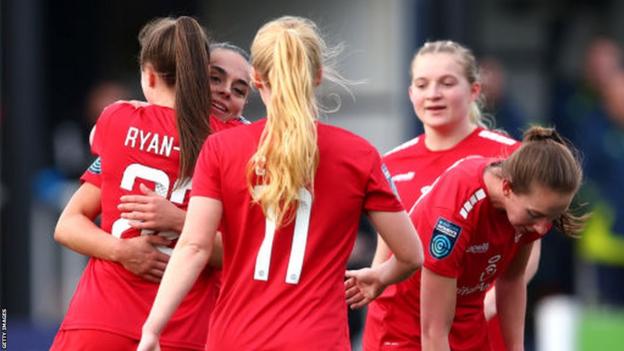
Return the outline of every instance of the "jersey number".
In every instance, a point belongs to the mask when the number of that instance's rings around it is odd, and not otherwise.
[[[304,257],[308,234],[312,201],[312,197],[309,191],[305,189],[299,189],[299,202],[296,213],[294,231],[292,244],[285,282],[291,284],[298,284],[301,274]],[[254,276],[255,280],[268,281],[271,254],[276,227],[274,216],[270,216],[266,218],[265,227],[265,235],[257,255]],[[254,191],[259,192],[260,186],[255,186]]]
[[[164,171],[154,168],[136,163],[126,167],[123,174],[120,187],[131,192],[138,178],[153,182],[155,183],[155,191],[159,196],[166,197],[169,191],[170,185],[170,180],[168,176]],[[171,202],[182,205],[187,191],[190,191],[192,184],[190,180],[182,186],[175,189],[172,193],[169,199]],[[111,234],[116,237],[121,238],[122,233],[131,228],[128,219],[119,218],[113,224]],[[180,235],[172,231],[162,231],[157,234],[169,240],[175,239]],[[162,252],[170,255],[172,250],[170,247],[163,246],[156,247]],[[140,235],[150,235],[154,233],[154,230],[142,229]]]

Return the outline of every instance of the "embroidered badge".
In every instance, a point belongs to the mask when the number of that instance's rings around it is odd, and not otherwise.
[[[435,225],[429,247],[430,253],[434,258],[439,259],[447,257],[451,252],[455,244],[455,243],[461,232],[461,227],[444,218],[440,217]]]
[[[101,160],[99,157],[89,166],[88,171],[95,174],[101,174]]]

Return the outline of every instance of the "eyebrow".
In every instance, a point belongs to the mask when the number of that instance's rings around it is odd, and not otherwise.
[[[227,71],[221,67],[217,65],[212,64],[211,67],[211,68],[216,70],[219,74],[226,75],[227,73]],[[249,83],[243,79],[238,79],[234,82],[237,83],[242,84],[246,86],[247,87],[249,87]]]

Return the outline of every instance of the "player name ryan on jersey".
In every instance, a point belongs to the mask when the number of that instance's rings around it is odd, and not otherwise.
[[[157,133],[150,132],[134,127],[129,127],[125,138],[124,145],[134,148],[137,148],[142,151],[151,152],[160,155],[170,156],[173,149],[174,150],[179,151],[179,147],[173,147],[174,137],[166,135],[161,136]]]

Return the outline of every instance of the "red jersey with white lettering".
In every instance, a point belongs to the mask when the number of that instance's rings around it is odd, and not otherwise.
[[[505,211],[494,208],[488,197],[482,175],[486,167],[499,159],[474,156],[460,161],[443,173],[429,192],[416,202],[410,216],[421,238],[425,252],[425,267],[438,275],[457,279],[457,295],[455,315],[449,336],[450,347],[454,350],[488,350],[489,346],[487,327],[483,312],[483,301],[486,291],[500,273],[506,269],[520,246],[540,238],[537,233],[518,235],[508,220]],[[407,280],[408,284],[399,284],[393,290],[394,298],[380,301],[380,308],[391,311],[386,321],[390,324],[379,348],[391,350],[420,349],[420,271]],[[406,316],[392,315],[396,303],[404,303],[412,312],[407,323]],[[398,326],[403,321],[404,325]]]
[[[383,160],[389,170],[402,202],[406,209],[410,210],[418,198],[429,190],[437,177],[459,160],[472,155],[506,158],[522,144],[502,134],[482,128],[478,128],[449,150],[431,151],[425,145],[425,134],[422,134],[386,153]],[[411,286],[414,281],[408,280],[389,287],[375,300],[369,304],[365,326],[363,342],[366,350],[381,350],[386,348],[398,350],[397,345],[401,345],[401,340],[407,341],[413,339],[415,324],[414,316],[418,307],[410,295],[417,294]],[[402,292],[400,297],[398,291],[399,285]]]
[[[275,230],[273,222],[266,219],[259,205],[253,203],[247,184],[247,164],[256,150],[266,121],[260,121],[249,126],[233,129],[209,137],[202,150],[194,176],[193,196],[204,196],[220,200],[223,205],[223,275],[222,288],[210,323],[207,350],[350,350],[344,287],[344,276],[347,260],[355,241],[361,211],[402,211],[403,208],[394,193],[378,152],[365,140],[340,128],[318,123],[319,162],[312,193],[305,189],[300,190],[301,197],[294,220],[290,224]]]
[[[101,229],[121,239],[157,234],[175,240],[179,234],[171,232],[154,233],[130,228],[127,220],[121,218],[117,206],[122,195],[140,194],[139,184],[143,183],[182,209],[186,210],[190,193],[191,181],[177,187],[179,160],[179,142],[174,109],[156,105],[137,106],[127,102],[118,102],[107,107],[102,113],[95,127],[92,142],[92,150],[98,157],[81,179],[101,188]],[[140,340],[141,328],[151,307],[158,288],[158,284],[147,281],[126,270],[123,266],[115,262],[91,257],[80,280],[62,325],[60,329],[98,329],[119,334]],[[161,341],[163,345],[203,350],[207,332],[209,315],[214,305],[218,291],[218,273],[208,267],[201,275],[162,334]],[[211,129],[217,131],[242,124],[238,121],[222,122],[211,116]],[[162,252],[170,252],[171,248],[161,247]]]

